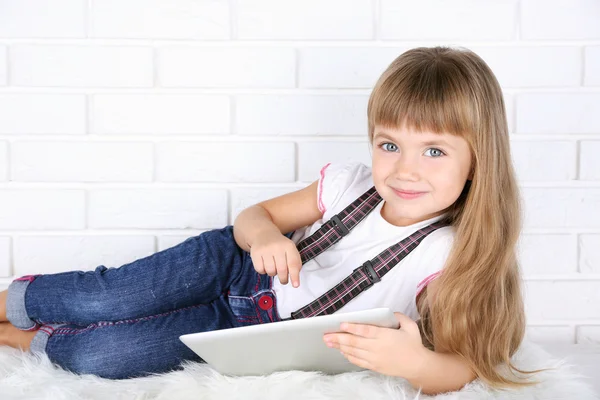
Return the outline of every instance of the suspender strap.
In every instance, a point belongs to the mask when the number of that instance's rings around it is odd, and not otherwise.
[[[373,186],[343,210],[323,224],[317,231],[297,244],[297,248],[301,256],[302,264],[303,264],[315,257],[339,241],[342,237],[346,235],[368,215],[382,200],[382,198]]]
[[[384,250],[374,258],[365,262],[364,264],[357,268],[347,277],[341,282],[312,302],[298,310],[291,313],[291,319],[305,318],[315,316],[332,314],[338,310],[361,293],[369,288],[374,284],[380,281],[383,276],[408,255],[411,251],[419,245],[424,238],[434,231],[449,224],[446,220],[441,220],[433,223],[415,232],[411,235],[398,243]]]

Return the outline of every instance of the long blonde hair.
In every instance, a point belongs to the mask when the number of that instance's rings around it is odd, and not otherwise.
[[[495,388],[528,386],[537,383],[524,380],[514,373],[531,374],[543,370],[521,371],[510,362],[522,341],[525,333],[525,317],[520,273],[516,255],[516,246],[521,228],[521,212],[518,187],[511,159],[506,112],[500,85],[488,65],[472,51],[462,48],[436,47],[421,47],[406,51],[393,61],[378,80],[371,94],[368,105],[369,144],[373,144],[374,126],[378,125],[453,134],[466,139],[471,149],[473,173],[456,202],[446,210],[456,233],[454,243],[439,280],[435,299],[426,298],[419,310],[424,338],[438,351],[461,355],[480,379]],[[505,365],[514,379],[502,374],[496,367]]]

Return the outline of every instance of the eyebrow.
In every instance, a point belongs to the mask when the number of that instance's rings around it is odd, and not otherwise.
[[[422,144],[427,146],[432,145],[443,145],[448,147],[452,149],[454,149],[454,148],[451,144],[444,140],[440,139],[441,140],[433,140],[422,142]],[[393,141],[396,141],[396,139],[389,135],[385,133],[377,133],[374,138],[374,139],[381,138],[385,138],[389,139]]]

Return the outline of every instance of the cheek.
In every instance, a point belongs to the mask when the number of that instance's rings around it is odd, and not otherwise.
[[[435,171],[430,171],[437,188],[441,190],[449,196],[459,196],[466,182],[467,176],[463,173],[462,169],[455,166],[443,165],[435,169]]]

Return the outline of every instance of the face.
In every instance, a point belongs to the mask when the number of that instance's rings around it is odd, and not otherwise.
[[[407,226],[440,215],[458,199],[467,180],[473,178],[470,174],[471,166],[471,155],[468,143],[463,138],[449,134],[441,134],[429,132],[417,132],[403,128],[389,128],[376,125],[372,147],[372,173],[375,187],[383,199],[382,217],[392,224],[398,226]]]

